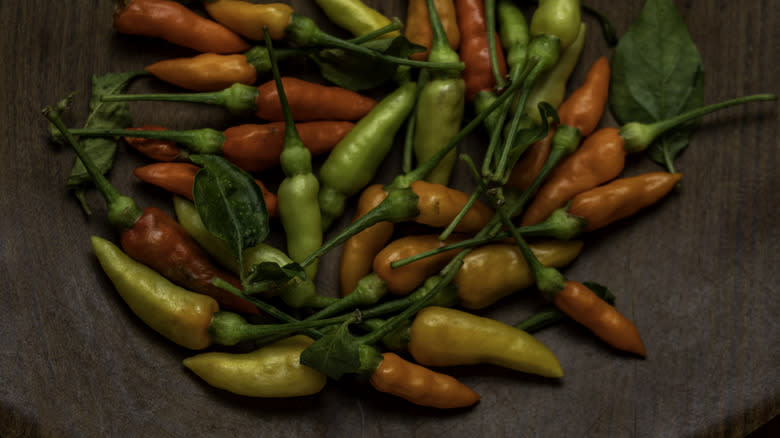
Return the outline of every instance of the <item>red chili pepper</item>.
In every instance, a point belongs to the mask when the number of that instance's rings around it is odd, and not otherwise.
[[[466,97],[470,102],[479,91],[494,89],[496,82],[491,69],[484,4],[482,0],[456,0],[455,2],[458,24],[461,34],[461,39],[459,53],[461,60],[466,64],[462,76],[466,83]],[[502,76],[506,75],[507,69],[506,63],[498,35],[494,34],[500,72]]]
[[[152,159],[159,161],[175,161],[179,159],[186,158],[187,153],[178,148],[175,141],[160,139],[146,138],[125,136],[124,139],[128,144],[142,154]],[[148,125],[129,129],[131,130],[148,131],[167,131],[166,127]]]

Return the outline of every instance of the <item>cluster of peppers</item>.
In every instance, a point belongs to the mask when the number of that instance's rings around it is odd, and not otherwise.
[[[317,393],[339,372],[319,366],[311,347],[351,325],[365,333],[359,337],[347,335],[358,362],[350,372],[367,375],[374,388],[424,406],[455,408],[474,405],[481,397],[466,385],[429,367],[486,363],[552,378],[564,376],[554,352],[528,333],[569,316],[615,348],[643,357],[647,354],[636,327],[612,305],[614,298],[605,288],[566,279],[557,269],[571,263],[583,249],[576,236],[608,225],[660,200],[678,184],[682,175],[659,172],[619,179],[627,153],[644,150],[657,135],[688,118],[657,126],[631,125],[597,129],[606,105],[610,65],[604,57],[593,63],[583,84],[564,99],[565,86],[582,51],[585,33],[579,0],[540,0],[530,22],[511,0],[409,0],[404,38],[420,46],[420,51],[405,59],[374,52],[360,44],[375,38],[398,38],[399,24],[356,0],[316,0],[330,18],[357,37],[346,42],[323,32],[310,20],[283,3],[257,4],[240,0],[203,0],[209,19],[172,0],[129,0],[117,12],[113,21],[118,32],[159,38],[203,53],[195,57],[161,61],[145,68],[156,77],[197,94],[104,96],[104,101],[171,100],[222,105],[232,113],[250,113],[269,123],[238,125],[221,132],[210,129],[172,131],[156,125],[125,130],[68,130],[51,107],[43,111],[71,144],[107,201],[109,221],[120,230],[121,249],[106,239],[92,237],[92,247],[102,267],[133,312],[169,340],[192,350],[250,342],[263,345],[251,353],[205,352],[184,360],[184,365],[213,386],[251,397],[290,397]],[[257,173],[280,165],[285,177],[275,195],[251,177],[241,186],[278,218],[287,238],[286,253],[262,243],[242,251],[241,256],[208,230],[193,201],[195,177],[209,154],[219,155],[245,172]],[[279,74],[277,59],[309,53],[331,46],[397,64],[397,87],[379,101],[337,86],[326,86]],[[158,162],[134,170],[138,178],[173,192],[177,221],[157,208],[142,209],[111,186],[73,136],[123,136],[132,147]],[[454,308],[484,309],[511,293],[535,286],[555,307],[514,326]],[[448,187],[460,140],[479,127],[487,130],[490,141],[480,170],[466,157],[479,187],[473,195]],[[287,307],[310,311],[303,320],[265,302],[269,295],[252,293],[246,279],[250,267],[263,263],[300,266],[305,274],[279,283],[273,292]],[[319,257],[341,244],[339,298],[318,295],[314,281]],[[388,184],[369,184],[405,126],[404,171]],[[439,234],[405,236],[391,241],[399,222],[413,222],[444,230]],[[357,194],[354,220],[325,243],[323,235]],[[258,324],[249,321],[262,313],[282,323]],[[315,175],[311,156],[328,154]],[[274,79],[255,87],[259,75],[272,72]],[[475,118],[463,125],[467,105],[473,105]],[[274,49],[272,39],[286,41],[293,47]],[[266,42],[253,47],[246,40]]]

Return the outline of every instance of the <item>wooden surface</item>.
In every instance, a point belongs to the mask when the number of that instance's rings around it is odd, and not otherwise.
[[[88,244],[90,234],[116,240],[116,233],[108,226],[102,201],[93,191],[88,198],[95,214],[87,218],[63,186],[73,160],[72,151],[49,144],[41,108],[77,90],[74,123],[84,122],[91,75],[140,69],[156,60],[192,53],[158,41],[116,34],[112,28],[112,1],[6,1],[0,9],[1,108],[0,187],[0,379],[0,436],[92,437],[301,436],[357,437],[434,436],[741,437],[778,415],[780,398],[778,338],[778,291],[774,270],[778,261],[778,110],[774,102],[729,109],[706,119],[677,166],[685,174],[681,187],[663,203],[632,219],[587,237],[584,255],[564,272],[572,278],[606,283],[618,296],[617,307],[637,324],[650,354],[643,360],[618,354],[575,325],[564,324],[537,334],[558,356],[567,375],[558,383],[492,367],[459,367],[446,370],[479,392],[483,400],[473,408],[451,412],[422,409],[374,392],[368,384],[352,379],[329,383],[321,395],[289,400],[254,400],[210,388],[180,364],[191,352],[176,347],[143,325],[124,305],[99,267]],[[778,9],[775,1],[677,0],[676,4],[686,21],[706,67],[705,102],[713,102],[740,95],[778,91]],[[222,110],[188,105],[139,103],[132,106],[134,121],[183,128],[205,127],[224,128],[234,122]],[[129,172],[146,160],[122,146],[110,180],[144,206],[155,205],[171,211],[170,198],[161,191],[139,184]],[[541,304],[530,292],[503,301],[484,313],[513,324]],[[641,9],[642,1],[589,0],[607,13],[621,36]],[[611,55],[591,16],[584,16],[591,30],[572,84],[579,84],[590,62],[600,55]],[[321,291],[334,294],[335,253],[321,264]],[[311,0],[296,0],[293,5],[339,35]],[[405,1],[368,0],[388,16],[405,17]],[[626,174],[659,169],[645,158],[631,158]],[[148,79],[133,85],[131,92],[174,89]],[[480,145],[485,136],[471,136],[463,147]],[[304,64],[286,64],[308,74],[316,70]],[[389,162],[385,182],[398,162],[397,153]],[[466,181],[466,173],[459,169],[457,179]]]

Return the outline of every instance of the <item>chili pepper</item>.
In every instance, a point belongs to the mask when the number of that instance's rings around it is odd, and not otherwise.
[[[264,124],[244,124],[232,127],[220,132],[209,128],[189,130],[167,130],[161,127],[149,130],[137,129],[73,129],[70,133],[84,136],[135,135],[133,142],[138,143],[141,137],[156,141],[146,146],[141,152],[149,152],[146,156],[165,158],[171,157],[178,148],[159,141],[178,142],[196,153],[207,154],[222,153],[225,158],[248,172],[258,172],[278,165],[284,142],[285,122],[271,122]],[[343,121],[313,121],[301,123],[296,126],[304,145],[312,155],[321,155],[331,150],[354,126],[353,122]],[[187,156],[187,152],[178,152],[178,157]]]
[[[407,16],[405,30],[404,34],[410,42],[426,47],[427,51],[412,54],[410,58],[422,60],[427,59],[433,39],[433,32],[430,24],[428,10],[425,0],[409,0],[407,7]],[[458,28],[457,20],[453,0],[435,0],[434,3],[443,27],[445,31],[450,48],[457,51],[460,41],[460,32]]]
[[[255,306],[233,294],[213,285],[215,279],[220,278],[236,287],[240,286],[239,280],[229,273],[220,269],[212,263],[204,252],[175,220],[160,209],[152,207],[142,210],[131,198],[122,195],[110,184],[66,128],[59,116],[51,107],[45,107],[44,115],[61,131],[84,165],[107,204],[107,211],[109,222],[121,231],[120,240],[123,250],[131,257],[161,273],[176,283],[200,293],[204,293],[216,299],[223,307],[249,313],[260,313]]]
[[[327,229],[333,221],[343,213],[346,199],[365,187],[373,178],[375,173],[392,146],[395,135],[414,106],[415,82],[406,82],[384,98],[348,132],[330,153],[320,169],[319,176],[322,185],[319,195],[319,204],[322,215],[322,229]]]
[[[442,252],[395,269],[391,267],[391,263],[419,253],[463,240],[467,236],[459,235],[453,235],[442,242],[436,234],[404,236],[393,241],[376,254],[373,263],[373,270],[386,284],[389,292],[399,295],[405,295],[411,292],[421,285],[425,279],[441,270],[456,254],[458,250],[453,250]]]
[[[370,382],[373,387],[381,392],[387,393],[398,396],[418,405],[427,406],[444,409],[465,407],[472,405],[480,400],[480,395],[451,376],[436,372],[424,367],[407,361],[394,353],[387,352],[382,354],[383,359],[379,366],[370,378]]]
[[[458,72],[441,70],[431,72],[430,77],[421,90],[417,102],[413,149],[418,162],[424,162],[447,144],[459,132],[464,110],[464,95],[467,85]],[[448,44],[444,29],[432,0],[426,0],[433,34],[433,40],[428,60],[440,62],[458,62],[458,54]],[[457,157],[457,151],[453,149],[444,157],[439,162],[425,177],[427,181],[447,185]]]
[[[563,289],[554,296],[553,301],[556,307],[565,313],[571,318],[585,326],[600,338],[615,348],[642,356],[646,356],[646,349],[636,328],[633,323],[582,283],[567,280]]]
[[[551,128],[550,132],[545,138],[530,145],[512,169],[506,183],[506,187],[515,188],[525,191],[529,188],[548,158],[551,148],[551,140],[554,133],[554,128]]]
[[[569,319],[564,313],[552,305],[544,308],[514,325],[514,327],[528,332],[533,333],[561,321]],[[615,296],[605,287],[592,283],[587,284],[583,283],[595,293],[600,298],[609,304],[614,306]]]
[[[388,25],[392,21],[374,9],[369,7],[359,0],[315,0],[317,4],[321,7],[330,20],[340,27],[349,31],[356,36],[362,36],[372,31]],[[386,37],[394,37],[399,35],[398,31],[383,36]]]
[[[236,53],[245,51],[249,48],[249,44],[231,30],[211,20],[200,16],[181,4],[174,1],[156,0],[123,0],[114,15],[114,26],[120,33],[160,38],[177,45],[191,48],[200,52],[221,53]]]
[[[247,57],[243,54],[232,54],[226,55],[211,53],[204,53],[191,58],[184,58],[168,59],[156,62],[146,67],[146,71],[164,81],[189,90],[198,91],[217,91],[228,87],[234,83],[249,85],[254,84],[257,79],[257,72],[254,66],[248,62]]]
[[[528,44],[531,38],[527,22],[523,13],[516,4],[509,0],[499,0],[496,8],[499,21],[500,42],[506,52],[506,57],[507,63],[510,67],[521,69],[525,67],[527,59]]]
[[[551,350],[528,333],[496,320],[449,308],[431,306],[423,309],[416,315],[410,329],[409,351],[417,362],[427,366],[448,366],[487,363],[523,372],[558,378],[564,375],[558,360]]]
[[[617,179],[605,185],[597,187],[581,193],[574,197],[569,208],[569,212],[586,219],[587,223],[586,232],[601,228],[615,221],[632,215],[641,209],[655,203],[667,194],[675,187],[682,177],[681,173],[651,172],[637,176]]]
[[[488,47],[488,39],[483,1],[479,0],[455,0],[456,14],[461,35],[461,41],[459,53],[460,57],[466,66],[462,74],[466,84],[466,100],[471,101],[480,90],[492,90],[496,84],[490,64],[490,55]],[[507,70],[503,56],[503,51],[497,50],[499,64],[498,68],[502,76],[506,74]],[[493,36],[498,42],[498,35],[494,34]]]
[[[183,151],[177,147],[175,142],[170,140],[144,138],[125,136],[124,139],[129,145],[144,155],[158,161],[166,161],[186,160],[188,156],[187,152]],[[128,128],[129,130],[152,131],[164,131],[168,129],[161,126],[154,126],[149,125],[136,128]]]
[[[178,196],[174,196],[174,207],[178,221],[187,232],[219,263],[235,274],[239,274],[234,254],[224,241],[211,234],[204,225],[194,204]],[[327,306],[334,302],[335,298],[318,295],[314,284],[312,280],[301,281],[296,279],[279,289],[270,292],[277,295],[289,306],[295,308],[306,307],[319,308]],[[290,257],[282,251],[270,245],[262,243],[247,249],[243,252],[244,267],[246,273],[251,266],[265,262],[271,262],[283,267],[293,262]],[[268,291],[264,295],[269,296]]]
[[[184,359],[182,363],[210,385],[236,394],[253,397],[295,397],[316,394],[326,385],[327,379],[325,375],[300,363],[300,353],[315,341],[304,335],[296,335],[273,343],[251,352],[240,354],[224,352],[208,352]]]
[[[410,185],[416,210],[405,216],[400,214],[398,219],[382,220],[371,227],[354,234],[345,241],[341,256],[339,272],[342,295],[349,294],[359,279],[370,273],[375,256],[389,241],[394,230],[393,221],[410,220],[426,225],[437,227],[444,227],[454,219],[469,200],[469,196],[461,191],[441,185],[416,180]],[[484,227],[493,215],[492,210],[482,202],[475,202],[455,228],[458,232],[473,233]],[[361,195],[353,224],[360,219],[366,220],[368,213],[384,201],[388,193],[379,185],[368,186]],[[369,215],[377,215],[380,209]]]
[[[532,36],[543,35],[553,36],[559,39],[561,48],[563,50],[573,43],[578,36],[581,14],[580,0],[539,0],[539,4],[532,17],[530,25],[530,31]]]
[[[611,71],[608,59],[602,56],[592,64],[582,85],[571,93],[558,108],[558,112],[561,122],[579,129],[583,136],[588,136],[594,131],[602,117],[607,102]]]
[[[139,167],[133,170],[133,174],[142,181],[158,186],[170,192],[184,197],[193,201],[193,187],[195,176],[200,169],[197,165],[189,163],[176,163],[155,163]],[[258,180],[255,180],[262,190],[266,206],[270,216],[278,216],[277,197],[267,189],[263,183]]]
[[[219,311],[219,306],[213,298],[186,290],[172,283],[158,273],[128,256],[112,243],[104,239],[93,236],[91,240],[93,249],[104,271],[109,277],[122,298],[134,313],[153,329],[177,344],[194,350],[206,348],[211,344],[208,328],[211,322],[213,313]]]
[[[238,0],[203,0],[203,4],[206,10],[211,17],[233,31],[251,40],[263,40],[263,30],[266,26],[272,39],[280,39],[284,37],[286,27],[289,23],[293,8],[287,4],[279,3],[256,4]]]
[[[298,121],[325,120],[357,120],[366,115],[377,102],[373,99],[340,87],[322,85],[291,77],[284,77],[282,82],[288,96],[294,119]],[[124,94],[103,96],[103,101],[132,101],[141,100],[164,101],[174,101],[211,104],[225,107],[233,114],[251,113],[262,119],[272,121],[280,121],[284,119],[276,89],[273,80],[256,87],[242,84],[235,84],[228,88],[216,92],[169,94]]]
[[[567,82],[576,65],[583,48],[586,34],[586,24],[580,23],[579,32],[576,38],[569,46],[562,50],[558,62],[539,79],[534,85],[527,99],[525,108],[526,114],[537,124],[541,123],[540,114],[537,107],[542,102],[546,102],[556,108],[560,105],[563,100],[566,89]]]

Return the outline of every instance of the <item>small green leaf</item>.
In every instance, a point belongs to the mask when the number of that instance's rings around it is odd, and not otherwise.
[[[354,318],[347,321],[331,332],[316,341],[301,353],[300,360],[302,364],[317,370],[331,378],[337,380],[347,373],[355,373],[361,370],[361,360],[360,345],[349,331],[349,325],[354,322]]]
[[[196,174],[193,189],[193,196],[195,205],[208,231],[226,242],[235,256],[239,266],[243,266],[243,251],[262,242],[269,233],[269,218],[262,191],[250,175],[221,157],[213,155],[191,155],[191,161],[204,167]]]
[[[607,287],[601,284],[594,282],[583,282],[583,286],[584,285],[602,299],[612,305],[614,305],[616,297]]]
[[[289,283],[289,281],[297,277],[305,281],[306,275],[304,269],[297,263],[292,263],[282,266],[273,262],[264,262],[250,266],[248,271],[247,282],[245,286],[245,291],[252,294],[275,290],[283,287]]]
[[[701,57],[689,34],[687,27],[672,0],[648,0],[638,17],[618,44],[612,62],[612,74],[609,103],[612,114],[622,124],[630,122],[650,123],[667,119],[703,105],[703,70]],[[694,122],[684,125],[660,137],[648,150],[650,158],[671,170],[675,159],[687,146],[698,123]]]
[[[329,81],[339,86],[356,91],[360,91],[374,88],[393,78],[397,70],[397,64],[377,59],[373,59],[366,55],[336,48],[324,50],[310,56],[318,65],[323,76]],[[374,40],[361,44],[363,46],[387,55],[405,58],[414,53],[425,51],[425,47],[414,44],[404,37],[399,37]]]
[[[545,101],[538,104],[538,109],[542,123],[534,126],[530,128],[522,129],[518,131],[514,140],[514,144],[509,154],[509,164],[508,168],[511,169],[529,145],[546,138],[549,133],[550,128],[549,119],[552,119],[555,124],[560,122],[558,114],[555,108]]]

